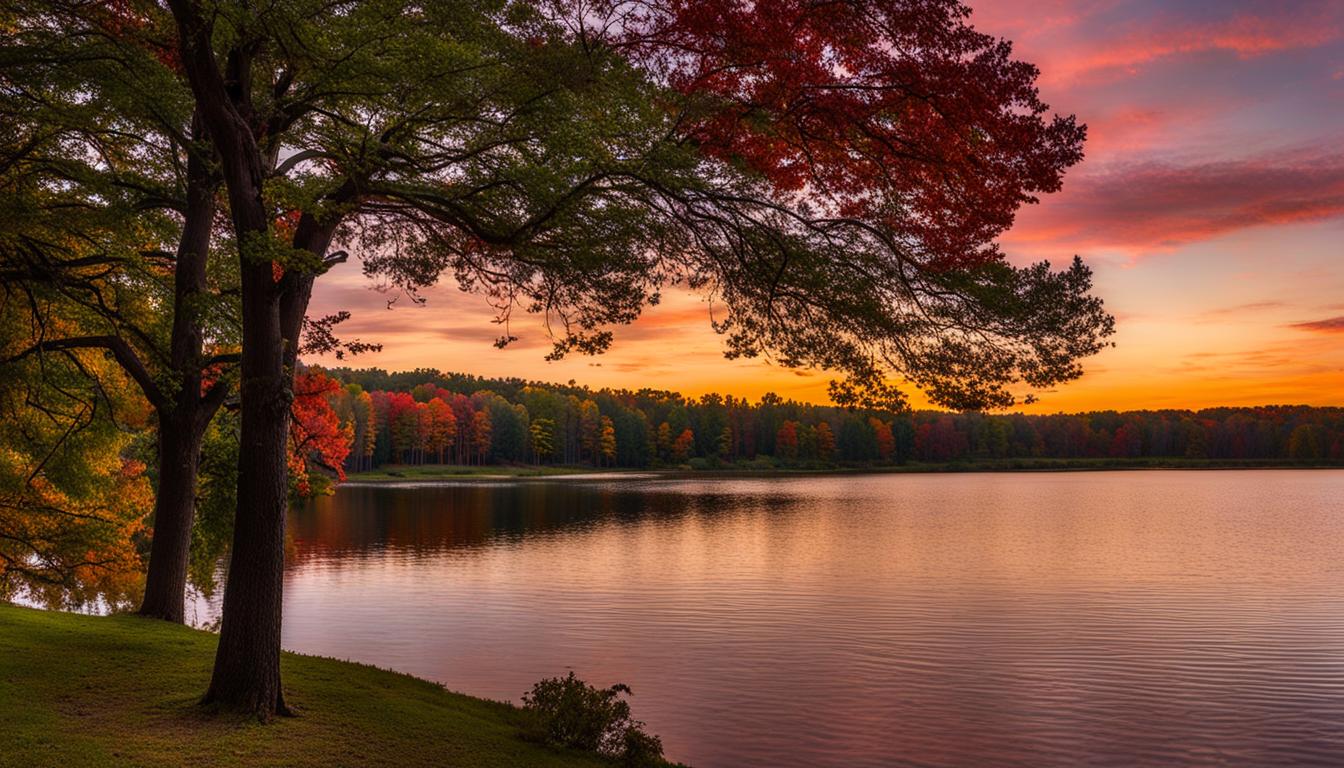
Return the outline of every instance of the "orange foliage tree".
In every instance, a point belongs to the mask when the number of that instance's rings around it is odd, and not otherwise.
[[[296,374],[288,457],[288,463],[292,487],[299,496],[308,496],[315,492],[311,469],[315,465],[331,471],[339,480],[345,480],[344,463],[351,450],[354,434],[352,424],[342,425],[329,400],[341,390],[340,383],[319,370],[308,369]]]

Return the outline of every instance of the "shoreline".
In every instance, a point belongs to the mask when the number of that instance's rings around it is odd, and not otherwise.
[[[729,465],[715,467],[603,468],[576,466],[523,466],[391,465],[386,468],[349,474],[340,486],[359,487],[471,482],[529,481],[577,481],[712,478],[753,478],[848,475],[1002,473],[1173,470],[1344,470],[1344,462],[1317,461],[1154,458],[1133,460],[1115,459],[999,459],[938,463],[916,462],[898,465],[811,465],[759,468]]]

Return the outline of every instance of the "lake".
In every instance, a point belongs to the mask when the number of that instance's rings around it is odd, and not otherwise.
[[[813,766],[1344,765],[1344,472],[1274,470],[885,475],[702,479],[619,477],[603,479],[344,488],[291,513],[283,643],[287,649],[361,661],[431,679],[468,694],[515,701],[539,679],[572,671],[593,684],[628,683],[635,715],[663,738],[668,756],[698,766]],[[197,601],[195,620],[209,621],[218,602]]]

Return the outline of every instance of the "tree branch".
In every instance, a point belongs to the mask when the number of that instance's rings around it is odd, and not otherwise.
[[[168,399],[155,382],[149,371],[136,353],[127,342],[118,336],[106,336],[86,336],[42,341],[15,355],[0,361],[0,363],[12,363],[39,352],[88,348],[101,348],[110,351],[123,369],[140,387],[146,397],[157,410],[169,407]]]

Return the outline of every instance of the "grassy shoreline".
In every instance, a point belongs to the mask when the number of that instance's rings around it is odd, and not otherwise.
[[[597,468],[586,466],[524,466],[494,465],[484,466],[428,465],[410,466],[390,465],[379,469],[348,474],[347,484],[363,484],[530,479],[579,479],[608,476],[628,476],[632,479],[705,476],[748,477],[847,474],[914,474],[996,472],[1130,471],[1158,469],[1183,470],[1287,469],[1344,469],[1344,462],[1309,462],[1286,460],[1228,460],[1169,458],[1154,457],[1137,459],[992,459],[939,463],[916,462],[886,466],[806,465],[763,467],[737,464],[723,464],[702,468]]]
[[[286,653],[281,660],[287,695],[302,715],[263,725],[251,718],[206,714],[196,703],[209,678],[217,636],[166,622],[130,616],[99,617],[0,605],[0,768],[75,768],[116,765],[157,766],[314,766],[458,766],[462,768],[573,768],[612,765],[593,756],[549,750],[520,738],[520,713],[515,707],[446,691],[439,685],[407,675],[343,661]]]

